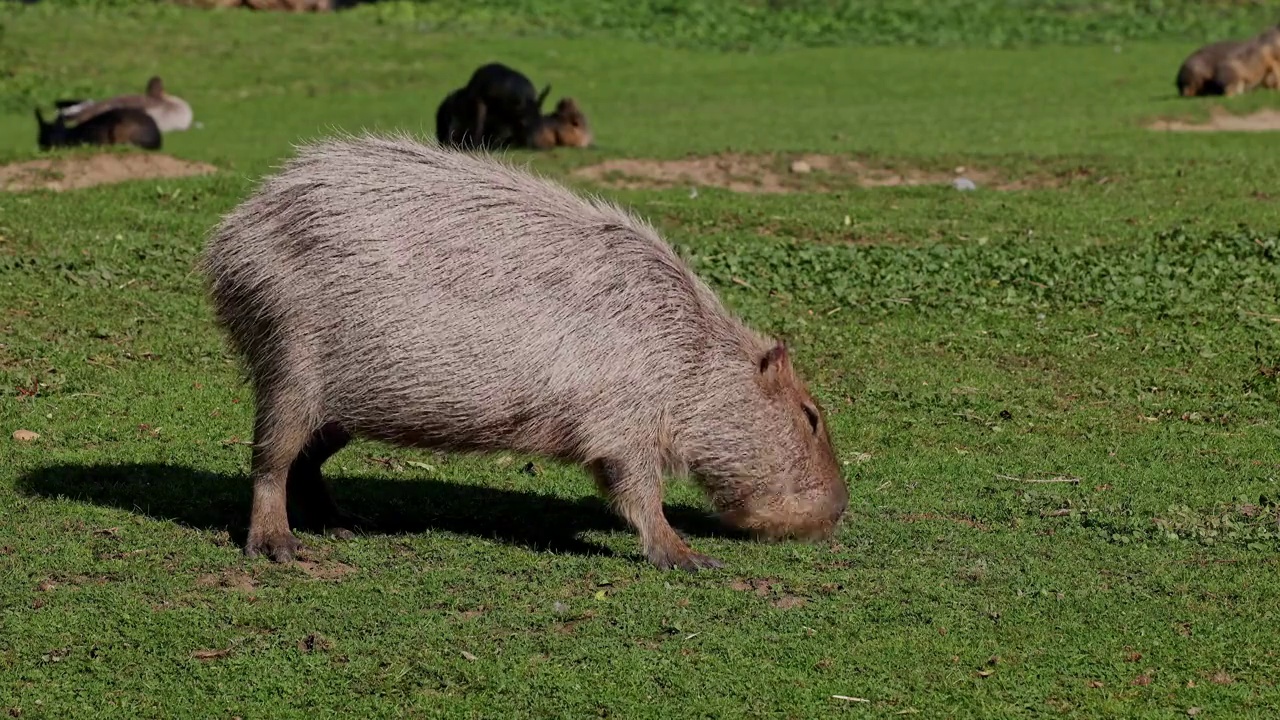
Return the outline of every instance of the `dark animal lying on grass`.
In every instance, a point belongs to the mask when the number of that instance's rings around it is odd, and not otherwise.
[[[1222,95],[1233,96],[1261,87],[1272,89],[1280,88],[1280,27],[1273,27],[1248,40],[1229,40],[1216,42],[1205,46],[1192,53],[1181,65],[1176,80],[1176,85],[1180,94],[1185,97]]]
[[[181,98],[166,93],[161,77],[153,76],[148,81],[145,94],[122,95],[100,101],[88,100],[59,100],[55,102],[61,117],[70,122],[83,122],[101,113],[116,109],[129,108],[143,110],[154,119],[161,132],[188,130],[192,124],[193,114],[189,104]]]
[[[549,85],[538,94],[531,81],[518,71],[499,63],[491,63],[476,69],[465,87],[449,94],[437,109],[437,141],[443,144],[463,147],[493,149],[528,146],[528,139],[541,123],[541,106],[550,90]]]
[[[104,145],[129,144],[150,150],[161,149],[161,133],[153,118],[144,111],[133,108],[123,108],[105,111],[77,124],[68,126],[62,116],[56,116],[53,122],[46,122],[37,107],[35,115],[39,125],[38,146],[43,150],[59,147],[70,147],[82,145]]]
[[[847,507],[848,494],[822,412],[793,366],[787,347],[743,325],[650,226],[614,205],[583,199],[565,188],[480,154],[454,152],[402,138],[363,137],[312,143],[220,222],[201,259],[218,321],[246,361],[257,394],[252,469],[254,491],[246,553],[287,561],[300,549],[286,508],[290,503],[337,536],[351,536],[351,521],[335,506],[320,472],[323,463],[355,437],[450,451],[514,451],[584,464],[614,508],[638,530],[648,560],[659,568],[717,568],[717,560],[694,552],[669,524],[663,510],[664,475],[690,473],[728,525],[769,538],[829,538]]]

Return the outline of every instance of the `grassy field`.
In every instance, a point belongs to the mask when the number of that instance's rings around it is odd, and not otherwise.
[[[0,11],[0,162],[36,158],[32,103],[139,89],[153,71],[194,107],[202,128],[166,136],[164,153],[219,166],[215,176],[138,181],[67,192],[0,193],[0,712],[13,717],[898,717],[1275,717],[1280,711],[1277,552],[1280,548],[1280,232],[1273,133],[1154,133],[1143,126],[1156,118],[1204,119],[1216,103],[1237,114],[1280,104],[1274,93],[1223,101],[1176,99],[1173,73],[1204,32],[1255,33],[1267,12],[1251,3],[1060,3],[1033,13],[1017,3],[922,3],[876,0],[860,26],[842,3],[669,3],[630,4],[616,15],[569,3],[386,3],[325,17],[6,4]],[[253,397],[215,327],[192,264],[209,228],[302,139],[362,127],[430,132],[437,101],[487,60],[500,58],[583,103],[598,137],[597,149],[520,157],[541,171],[618,199],[654,221],[737,311],[760,329],[785,335],[828,413],[851,490],[850,515],[833,543],[755,544],[719,535],[692,485],[671,487],[668,516],[727,568],[693,575],[652,570],[579,470],[523,456],[448,457],[356,442],[326,466],[341,504],[375,522],[377,530],[345,543],[305,534],[306,561],[285,566],[243,558]],[[724,153],[832,154],[902,170],[982,169],[1022,188],[873,187],[814,172],[790,194],[746,194],[711,188],[600,189],[570,172],[609,158],[667,159]]]

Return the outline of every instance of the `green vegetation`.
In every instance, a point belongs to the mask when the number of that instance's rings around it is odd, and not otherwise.
[[[1173,97],[1176,65],[1199,42],[1260,29],[1265,9],[1250,3],[916,3],[627,3],[387,2],[323,17],[47,2],[0,8],[0,162],[36,158],[32,104],[139,89],[153,71],[193,105],[203,128],[165,136],[165,154],[218,165],[218,175],[130,182],[67,192],[0,193],[0,714],[39,717],[897,717],[1129,716],[1273,717],[1280,708],[1277,555],[1280,550],[1280,219],[1273,196],[1280,165],[1270,133],[1152,133],[1143,126],[1156,117],[1206,118],[1215,103],[1239,113],[1279,104],[1268,92],[1219,103]],[[448,457],[357,442],[327,466],[340,502],[376,523],[378,531],[344,543],[306,534],[308,562],[284,567],[242,557],[253,399],[214,325],[192,264],[208,229],[302,138],[363,127],[431,132],[437,101],[488,59],[501,59],[582,102],[598,135],[598,149],[520,157],[584,189],[602,191],[570,171],[609,158],[670,158],[722,152],[834,153],[904,170],[983,169],[1024,189],[959,192],[946,185],[867,188],[817,171],[798,181],[807,192],[765,195],[683,187],[604,191],[654,221],[737,311],[758,327],[787,336],[830,419],[851,487],[850,515],[834,543],[754,544],[718,534],[695,487],[676,482],[668,498],[671,519],[727,569],[690,575],[653,571],[577,469],[522,456]]]

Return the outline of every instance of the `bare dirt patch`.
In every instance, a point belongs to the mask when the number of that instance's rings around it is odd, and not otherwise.
[[[211,588],[215,587],[246,592],[252,592],[258,587],[254,578],[248,573],[237,570],[226,570],[219,573],[201,575],[195,580],[196,587]]]
[[[1261,109],[1252,113],[1241,115],[1232,114],[1221,106],[1214,106],[1210,112],[1210,119],[1204,123],[1193,123],[1176,120],[1157,120],[1147,126],[1149,130],[1172,132],[1260,132],[1280,130],[1280,110],[1270,109]]]
[[[172,178],[205,174],[216,172],[217,168],[211,165],[181,160],[164,154],[122,153],[104,153],[100,154],[36,160],[0,166],[0,189],[7,191],[22,191],[38,189],[61,191],[139,179]]]
[[[352,573],[356,572],[357,568],[338,561],[320,562],[305,560],[294,560],[294,566],[313,579],[324,580],[339,580]]]
[[[785,158],[778,155],[754,155],[730,153],[673,160],[636,159],[614,159],[573,170],[571,175],[614,188],[641,189],[697,186],[721,188],[744,193],[781,193],[825,191],[851,187],[884,187],[930,185],[949,185],[960,178],[966,178],[980,189],[1015,190],[1055,186],[1057,181],[1049,177],[1010,179],[993,170],[959,167],[949,172],[916,168],[879,166],[853,158],[814,154],[809,154]]]

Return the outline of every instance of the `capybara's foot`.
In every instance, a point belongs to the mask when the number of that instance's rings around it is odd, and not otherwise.
[[[672,551],[661,551],[650,553],[649,558],[650,562],[661,570],[668,570],[676,568],[689,572],[696,572],[703,569],[717,569],[723,567],[723,563],[712,557],[694,552],[685,547]]]
[[[302,550],[302,544],[292,533],[285,531],[276,533],[257,535],[251,533],[245,548],[245,555],[252,558],[264,555],[276,562],[282,563],[291,561]]]

